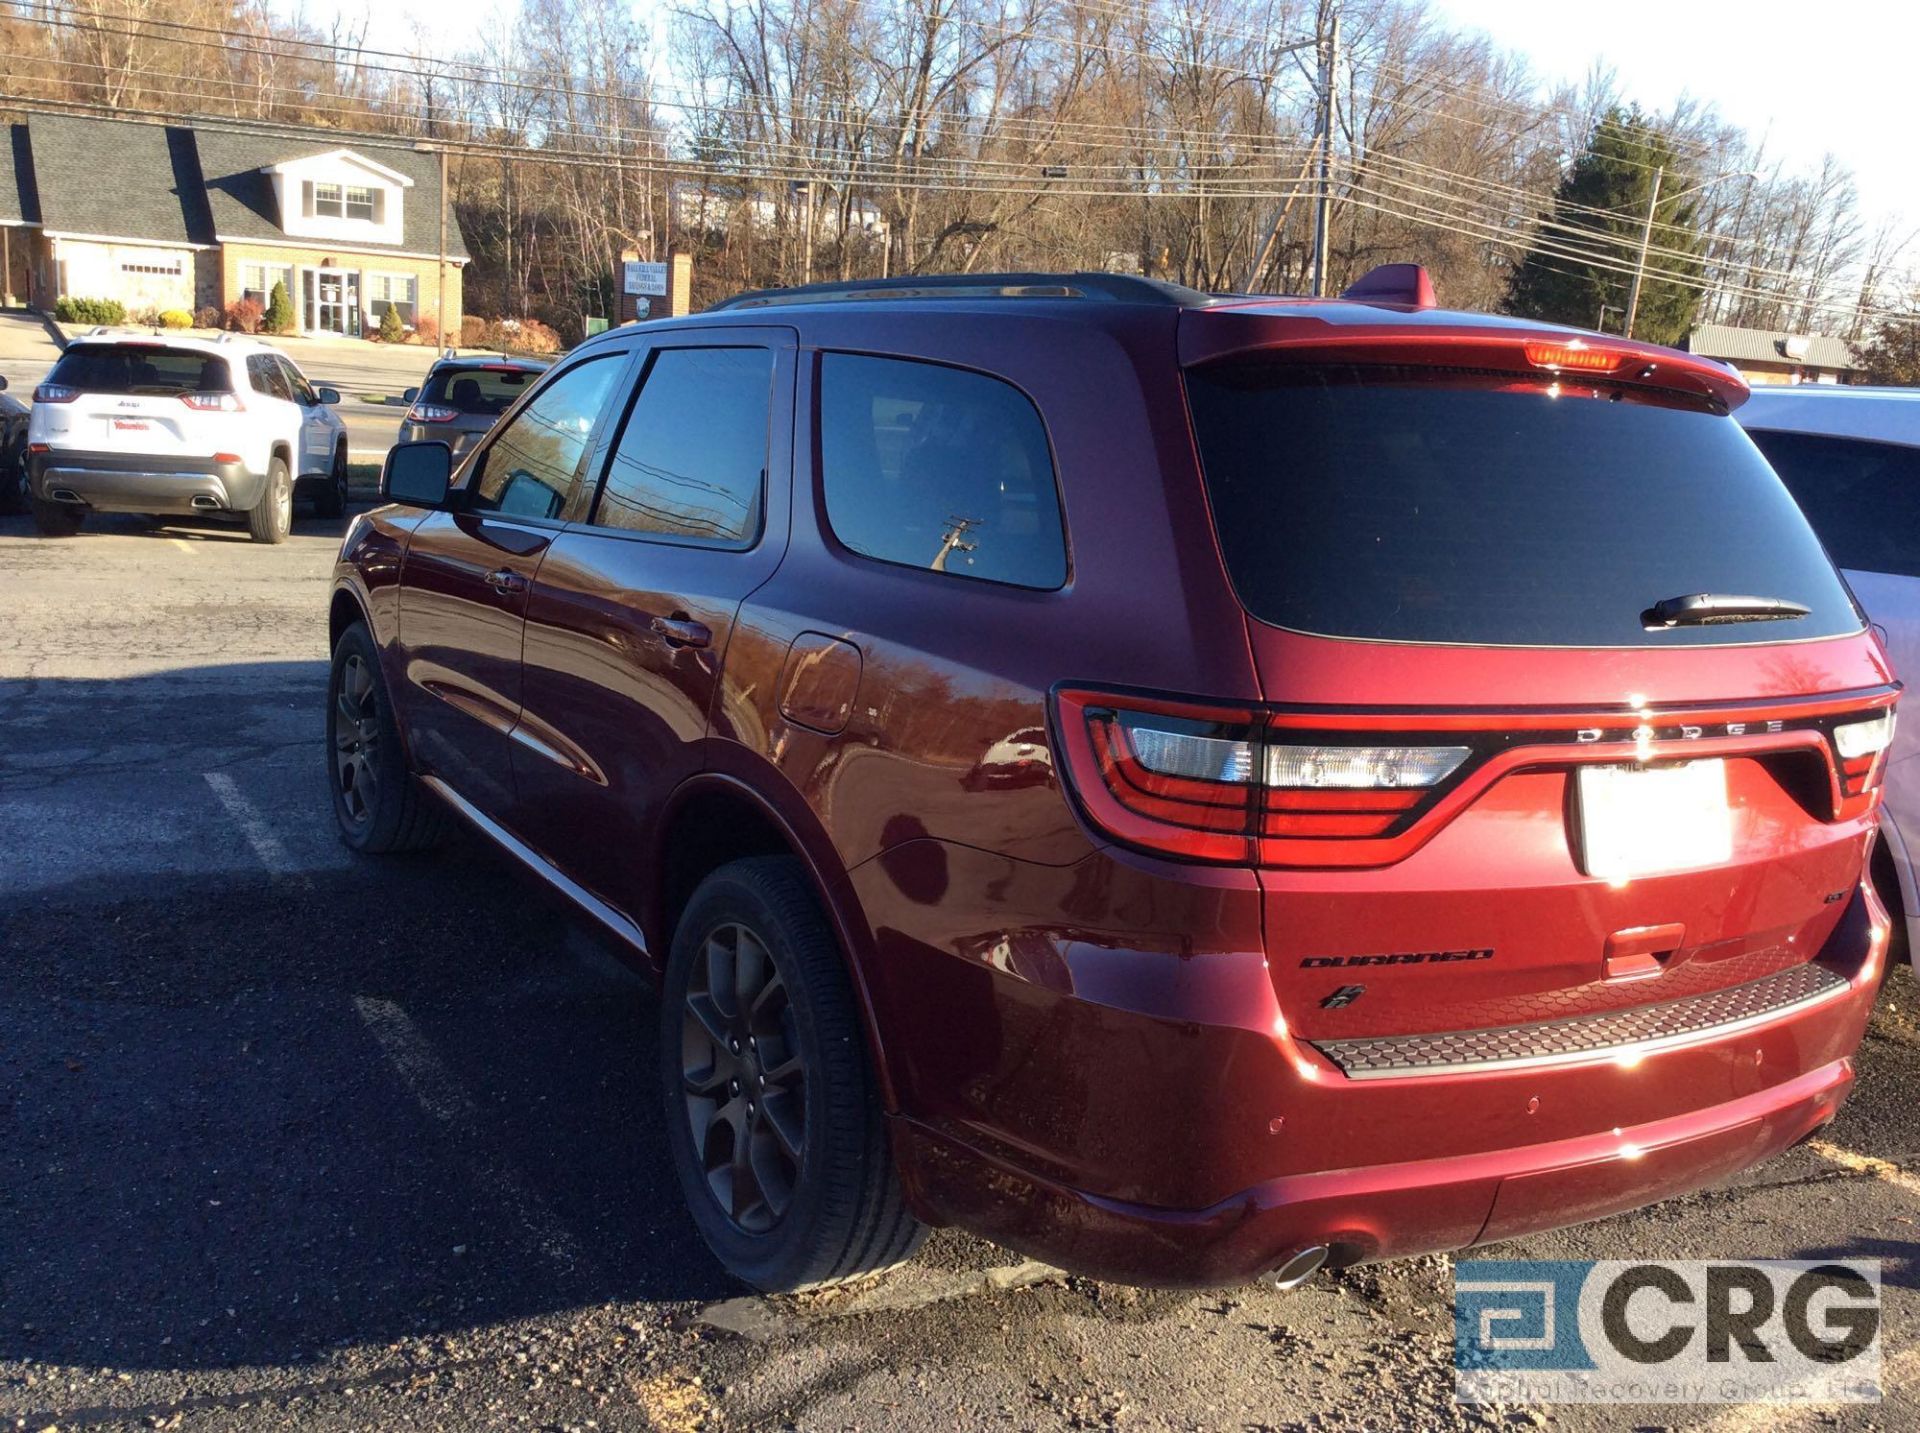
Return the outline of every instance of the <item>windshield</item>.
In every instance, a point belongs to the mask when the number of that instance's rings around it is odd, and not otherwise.
[[[543,373],[508,367],[437,368],[429,375],[420,397],[422,402],[453,408],[463,413],[490,416],[501,415]]]
[[[1656,647],[1808,639],[1859,631],[1860,619],[1824,552],[1778,478],[1731,418],[1657,398],[1582,385],[1576,394],[1488,375],[1266,363],[1210,366],[1188,372],[1188,393],[1215,522],[1233,583],[1251,616],[1283,628],[1336,637],[1471,645]],[[1700,592],[1784,600],[1810,609],[1793,619],[1648,627],[1645,614],[1662,601]]]
[[[171,396],[189,392],[215,393],[232,391],[228,365],[223,358],[195,351],[152,346],[112,345],[95,344],[70,346],[56,363],[46,382],[69,387],[84,393]]]

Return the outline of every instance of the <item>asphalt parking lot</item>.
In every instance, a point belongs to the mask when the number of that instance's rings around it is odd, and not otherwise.
[[[1823,1409],[1466,1408],[1452,1400],[1450,1265],[1441,1259],[1344,1271],[1298,1291],[1142,1292],[1065,1277],[969,1238],[938,1233],[916,1265],[866,1288],[803,1299],[747,1297],[700,1247],[666,1168],[651,1085],[652,997],[564,907],[472,839],[405,861],[352,858],[331,836],[320,755],[326,579],[341,526],[300,517],[287,546],[255,547],[238,530],[97,518],[72,541],[39,540],[24,519],[0,519],[0,1427],[69,1428],[1318,1428],[1920,1427],[1920,1100],[1920,992],[1897,970],[1861,1055],[1856,1096],[1822,1140],[1713,1190],[1642,1213],[1506,1246],[1514,1257],[1880,1257],[1887,1282],[1885,1402]]]

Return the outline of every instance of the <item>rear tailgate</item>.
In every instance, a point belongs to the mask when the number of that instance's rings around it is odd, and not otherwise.
[[[1670,387],[1633,383],[1654,360],[1624,349],[1617,382],[1528,370],[1523,334],[1451,345],[1444,364],[1362,361],[1364,351],[1321,342],[1308,353],[1211,353],[1187,377],[1214,516],[1267,702],[1267,801],[1261,854],[1271,974],[1292,1033],[1318,1043],[1474,1031],[1645,1007],[1757,982],[1813,960],[1850,908],[1877,805],[1878,760],[1844,761],[1834,731],[1872,719],[1893,701],[1892,676],[1792,501],[1725,413],[1738,381],[1681,367]],[[1766,621],[1663,626],[1651,614],[1662,600],[1705,592],[1763,597],[1785,614]],[[1422,753],[1447,753],[1431,786],[1412,790]]]
[[[195,350],[171,348],[162,343],[114,342],[70,345],[41,388],[34,409],[40,420],[38,440],[59,448],[136,455],[205,457],[234,446],[234,426],[241,401],[232,391],[227,360]]]

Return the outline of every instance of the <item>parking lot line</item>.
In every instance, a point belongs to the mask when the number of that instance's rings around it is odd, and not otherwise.
[[[538,1251],[565,1273],[590,1267],[581,1247],[542,1198],[519,1175],[490,1154],[477,1107],[452,1071],[447,1067],[405,1011],[391,1001],[369,996],[353,997],[360,1018],[417,1104],[472,1152],[478,1166],[475,1172],[479,1184],[494,1191],[510,1208]]]
[[[1821,1157],[1853,1172],[1871,1174],[1910,1194],[1920,1195],[1920,1176],[1886,1160],[1860,1154],[1822,1140],[1808,1141],[1807,1148]]]
[[[197,554],[197,548],[192,544],[181,538],[169,538],[170,543],[182,551],[191,554]]]
[[[257,809],[242,795],[233,779],[224,772],[206,772],[204,777],[218,799],[239,826],[250,847],[269,872],[279,878],[297,875],[298,869],[280,839]]]

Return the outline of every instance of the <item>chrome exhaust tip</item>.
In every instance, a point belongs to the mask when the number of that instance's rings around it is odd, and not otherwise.
[[[217,510],[222,506],[218,499],[210,495],[204,494],[195,494],[191,500],[191,506],[197,510]]]
[[[1299,1288],[1313,1278],[1327,1262],[1330,1250],[1324,1245],[1315,1245],[1296,1251],[1262,1277],[1262,1281],[1281,1292]]]

